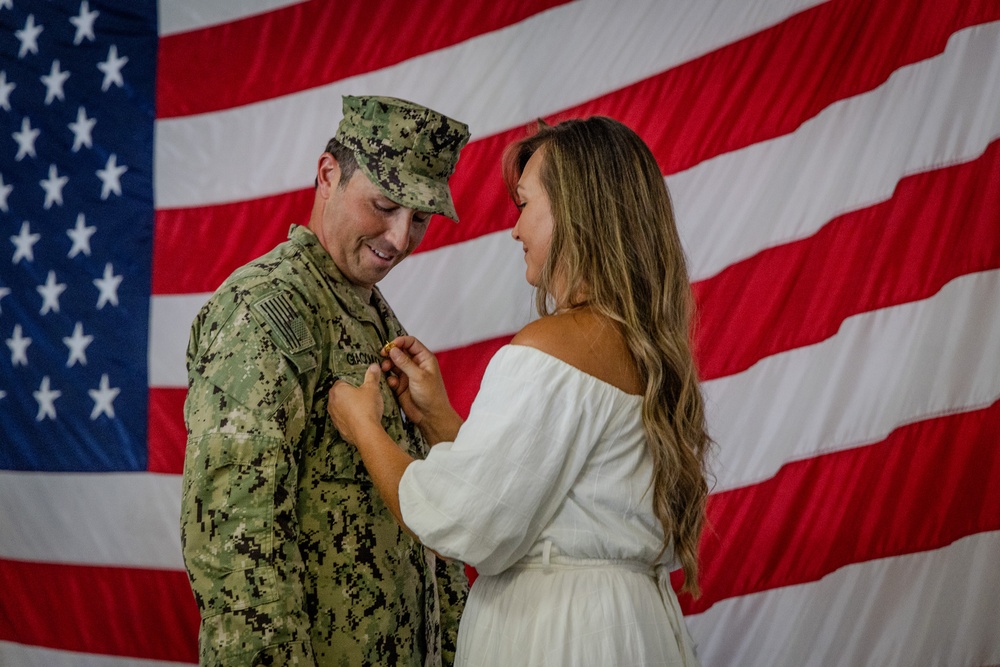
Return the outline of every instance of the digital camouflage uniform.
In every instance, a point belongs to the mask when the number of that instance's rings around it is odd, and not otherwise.
[[[366,305],[310,230],[292,225],[288,239],[266,255],[236,271],[211,298],[193,323],[187,355],[189,390],[185,408],[188,437],[183,483],[181,534],[185,563],[201,614],[200,655],[201,665],[276,665],[333,666],[450,664],[467,587],[462,564],[441,562],[401,530],[379,496],[356,450],[342,439],[327,415],[328,391],[337,377],[359,384],[385,342],[406,333],[376,288]],[[384,428],[401,448],[420,459],[428,448],[418,430],[403,418],[395,396],[383,378]]]
[[[286,243],[235,273],[209,301],[194,323],[187,355],[190,387],[185,412],[189,435],[184,475],[182,539],[192,585],[203,615],[201,653],[203,665],[271,664],[324,665],[422,665],[428,643],[436,649],[438,630],[434,576],[426,564],[432,555],[402,531],[376,492],[356,450],[339,437],[327,415],[328,391],[337,376],[359,384],[384,343],[405,332],[377,290],[373,291],[374,310],[365,305],[310,230],[293,226]],[[411,456],[422,458],[427,447],[418,431],[401,417],[397,401],[383,379],[384,428]],[[453,628],[464,592],[463,574],[440,586]]]

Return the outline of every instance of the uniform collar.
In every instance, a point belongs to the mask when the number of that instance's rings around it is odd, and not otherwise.
[[[372,290],[371,306],[364,302],[358,294],[355,286],[346,279],[328,252],[322,245],[314,232],[305,226],[292,224],[289,230],[288,239],[301,247],[314,265],[324,274],[331,286],[334,295],[348,314],[355,319],[370,322],[380,330],[384,323],[388,329],[388,341],[402,333],[394,315],[376,285]]]

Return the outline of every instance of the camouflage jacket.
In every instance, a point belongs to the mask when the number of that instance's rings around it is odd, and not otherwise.
[[[412,665],[450,664],[467,584],[460,563],[443,564],[400,529],[376,492],[356,450],[343,441],[326,414],[328,391],[337,376],[359,384],[384,343],[404,331],[376,288],[370,307],[363,302],[310,230],[293,225],[288,240],[264,256],[236,271],[201,310],[193,325],[187,354],[189,389],[184,411],[188,434],[183,483],[181,534],[185,563],[201,614],[200,651],[202,665]],[[427,447],[419,432],[403,419],[396,398],[383,380],[384,428],[411,455],[422,458]]]

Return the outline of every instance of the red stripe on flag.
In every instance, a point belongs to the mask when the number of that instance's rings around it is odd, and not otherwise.
[[[469,409],[480,387],[482,377],[490,360],[501,347],[510,342],[513,334],[479,342],[472,345],[453,350],[441,351],[436,354],[448,395],[453,407],[465,419],[468,415]]]
[[[610,115],[633,127],[649,144],[666,174],[676,173],[715,156],[789,133],[832,103],[878,87],[895,69],[941,53],[951,33],[970,26],[1000,18],[1000,4],[990,0],[903,3],[836,0],[800,13],[778,25],[648,79],[547,118],[551,123],[571,116]],[[312,194],[312,188],[255,200],[229,204],[157,211],[153,293],[164,294],[213,291],[233,269],[254,258],[259,245],[246,241],[222,261],[202,262],[198,253],[185,266],[176,258],[187,256],[192,236],[200,240],[197,246],[213,253],[235,238],[250,239],[262,233],[271,239],[302,218],[292,216]],[[522,126],[469,144],[463,151],[452,185],[461,224],[455,225],[440,219],[432,225],[417,252],[427,251],[512,227],[516,216],[500,179],[499,162],[504,146],[528,133]]]
[[[291,193],[206,208],[193,208],[156,211],[154,225],[154,248],[152,262],[152,294],[178,294],[212,292],[236,269],[251,260],[264,254],[286,239],[290,224],[308,224],[313,198],[313,187]]]
[[[147,471],[154,473],[179,474],[183,471],[183,465],[187,435],[184,419],[183,408],[187,390],[183,388],[154,388],[149,389],[148,446],[148,456]]]
[[[838,217],[809,238],[768,249],[694,285],[698,309],[697,346],[701,378],[710,379],[741,372],[766,356],[819,342],[835,334],[846,317],[930,297],[951,280],[962,275],[1000,267],[1000,239],[997,214],[1000,209],[1000,140],[993,142],[982,156],[970,162],[901,179],[891,200]]]
[[[883,442],[786,464],[772,479],[747,487],[713,494],[709,499],[708,522],[700,547],[702,595],[697,601],[682,595],[682,605],[686,614],[701,613],[720,600],[812,581],[849,564],[941,548],[962,537],[1000,528],[1000,448],[996,447],[1000,424],[1000,400],[986,409],[930,419],[897,428]],[[679,588],[679,573],[675,573],[674,585]]]
[[[157,82],[157,118],[167,118],[216,111],[289,94],[386,67],[502,28],[564,3],[568,0],[530,0],[519,2],[468,3],[463,0],[439,0],[435,2],[415,4],[409,0],[382,0],[374,2],[305,2],[225,24],[163,37],[160,41]]]
[[[197,663],[199,614],[185,573],[177,571],[40,563],[0,559],[0,583],[5,603],[0,608],[0,640],[69,651],[132,657],[155,660]]]

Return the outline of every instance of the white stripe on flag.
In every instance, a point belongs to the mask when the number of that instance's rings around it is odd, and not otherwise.
[[[534,305],[533,289],[525,279],[526,266],[521,244],[513,240],[508,229],[465,242],[414,255],[407,259],[380,283],[380,289],[407,330],[435,351],[452,349],[514,333],[537,316]]]
[[[210,292],[197,294],[160,295],[152,296],[150,306],[150,318],[148,368],[148,382],[151,387],[164,388],[168,387],[187,388],[186,353],[192,323],[201,308],[211,296]]]
[[[91,474],[0,471],[0,505],[4,510],[0,515],[0,558],[31,561],[89,565],[106,565],[183,570],[179,532],[181,476],[146,473],[113,473]]]
[[[191,31],[245,18],[280,8],[305,2],[307,0],[241,0],[237,2],[207,2],[203,0],[162,0],[158,4],[159,35],[164,36]]]
[[[719,602],[703,613],[686,618],[704,665],[821,665],[825,667],[856,667],[860,665],[953,665],[984,666],[1000,664],[1000,634],[997,630],[1000,593],[1000,531],[969,536],[937,550],[849,565],[816,582],[760,592]]]
[[[0,665],[15,667],[180,667],[189,663],[183,663],[149,660],[139,658],[64,651],[4,641],[0,641]]]
[[[942,55],[896,70],[886,83],[871,92],[834,103],[790,134],[714,158],[667,178],[694,281],[710,277],[732,264],[764,249],[810,236],[835,216],[889,199],[901,177],[967,161],[979,156],[1000,131],[1000,21],[956,32]]]
[[[835,336],[822,342],[765,358],[743,373],[702,383],[713,437],[718,443],[716,492],[770,479],[784,463],[879,441],[897,427],[926,418],[986,407],[1000,398],[1000,378],[995,364],[1000,342],[1000,269],[961,276],[930,298],[847,318]]]

